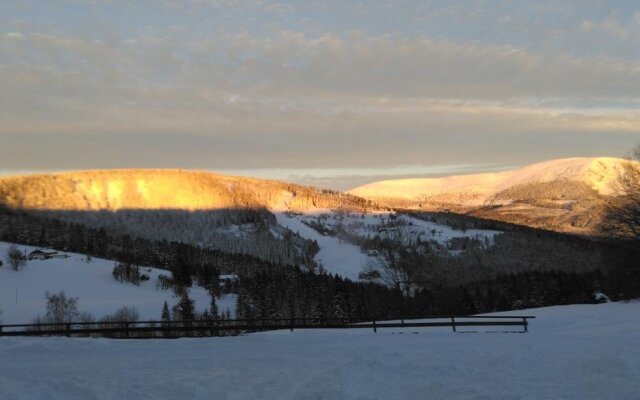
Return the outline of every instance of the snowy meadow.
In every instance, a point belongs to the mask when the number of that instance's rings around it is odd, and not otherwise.
[[[640,347],[637,342],[640,325],[640,302],[561,306],[527,310],[510,313],[535,315],[528,334],[502,333],[453,333],[448,329],[406,329],[335,331],[278,331],[219,338],[156,340],[121,340],[66,338],[1,338],[0,343],[0,398],[10,400],[35,399],[334,399],[605,399],[628,400],[640,398]]]

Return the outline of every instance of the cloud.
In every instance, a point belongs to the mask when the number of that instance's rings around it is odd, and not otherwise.
[[[209,8],[238,11],[250,11],[255,12],[259,10],[262,12],[284,15],[292,11],[293,7],[285,2],[278,2],[263,0],[164,0],[163,2],[165,6],[174,7],[181,7],[185,9],[202,8]]]
[[[7,32],[3,35],[5,39],[10,40],[20,40],[24,38],[25,37],[22,33],[18,32]]]
[[[141,36],[112,44],[81,38],[33,34],[21,39],[25,43],[15,44],[15,37],[5,35],[0,43],[0,56],[7,61],[0,72],[8,79],[17,67],[39,84],[24,88],[50,94],[47,82],[65,81],[64,87],[95,87],[102,93],[113,93],[114,87],[136,85],[137,94],[125,89],[129,102],[163,102],[163,90],[174,91],[180,100],[186,90],[193,90],[191,102],[235,97],[267,100],[272,98],[311,99],[322,105],[322,101],[374,97],[397,98],[426,98],[501,101],[509,101],[516,98],[565,98],[570,99],[587,97],[633,99],[640,93],[640,64],[602,59],[585,59],[562,54],[542,55],[509,46],[477,45],[417,37],[370,36],[355,32],[344,37],[328,34],[313,39],[297,32],[283,31],[265,39],[245,33],[233,34],[186,43],[168,38]]]
[[[306,31],[297,23],[214,28],[209,31],[178,17],[169,24],[136,25],[136,29],[97,26],[95,30],[69,29],[12,29],[0,35],[0,168],[69,168],[94,165],[187,166],[201,168],[361,166],[432,163],[486,163],[496,150],[502,158],[523,158],[529,154],[575,154],[605,151],[617,152],[633,143],[640,133],[640,60],[636,57],[607,57],[600,53],[562,51],[561,47],[520,45],[504,40],[470,40],[463,37],[410,32],[327,29],[314,19],[314,30]],[[557,38],[564,40],[578,33],[584,41],[634,44],[633,30],[613,17],[578,19],[571,32],[557,28]],[[220,8],[222,14],[239,10],[295,14],[294,5],[262,1],[245,2],[196,0],[189,2],[167,2],[167,6],[199,10]],[[447,9],[426,8],[433,24],[444,14],[460,18],[466,23],[490,13],[458,6]],[[500,13],[499,24],[511,27],[522,22],[517,15]],[[374,18],[376,9],[360,9],[363,18]]]
[[[297,32],[282,32],[268,39],[241,33],[186,44],[171,39],[142,36],[111,43],[82,38],[39,34],[23,35],[16,44],[17,35],[4,35],[0,41],[0,79],[4,82],[0,97],[0,132],[109,134],[126,131],[130,133],[171,132],[215,136],[221,132],[240,136],[285,134],[305,136],[350,131],[352,126],[361,126],[364,133],[371,129],[368,120],[391,131],[412,122],[416,130],[431,132],[493,131],[503,129],[500,124],[517,124],[513,131],[540,129],[608,130],[615,132],[638,132],[638,94],[640,90],[640,68],[633,64],[600,59],[588,60],[563,55],[543,56],[507,46],[481,46],[428,39],[352,34],[345,37],[326,35],[313,39]]]
[[[610,16],[601,21],[595,22],[590,20],[586,20],[581,23],[580,29],[585,32],[592,32],[597,31],[602,32],[608,35],[616,37],[620,39],[625,39],[632,36],[632,32],[628,29],[620,24],[618,20]]]

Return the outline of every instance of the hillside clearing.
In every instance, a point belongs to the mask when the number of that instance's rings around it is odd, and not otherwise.
[[[78,310],[88,312],[98,319],[115,311],[122,306],[131,306],[137,309],[142,320],[156,320],[160,318],[162,305],[166,300],[170,308],[180,300],[174,294],[172,290],[156,289],[156,281],[159,274],[170,276],[171,272],[155,268],[141,268],[142,272],[150,277],[149,281],[141,282],[139,286],[129,283],[120,283],[111,276],[115,261],[94,258],[88,263],[85,255],[63,252],[68,258],[28,261],[21,271],[11,271],[8,265],[0,267],[0,308],[2,312],[0,319],[6,324],[30,323],[37,315],[44,315],[46,306],[45,292],[56,293],[63,290],[69,296],[78,298]],[[205,289],[194,285],[189,291],[198,311],[202,311],[210,305],[210,296]],[[219,310],[235,312],[235,295],[228,295],[218,301]],[[4,260],[10,243],[0,242],[0,259]],[[19,249],[28,253],[37,248],[19,245]]]

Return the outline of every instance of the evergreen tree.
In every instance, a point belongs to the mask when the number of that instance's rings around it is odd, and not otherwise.
[[[190,321],[195,319],[195,302],[190,298],[187,289],[182,294],[181,298],[178,304],[178,311],[180,319],[184,321]]]
[[[210,292],[211,297],[210,306],[210,315],[211,319],[216,319],[218,316],[218,308],[216,302],[216,297],[214,293],[212,292]]]
[[[161,320],[164,322],[167,322],[171,320],[171,317],[168,305],[166,301],[165,301],[163,305],[161,316]]]
[[[342,323],[348,321],[347,304],[343,295],[339,294],[334,295],[332,300],[333,304],[333,317],[337,319]]]

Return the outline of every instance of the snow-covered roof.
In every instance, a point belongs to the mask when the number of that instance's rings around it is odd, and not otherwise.
[[[46,255],[56,254],[57,252],[56,250],[44,249],[37,249],[33,251],[29,254],[48,254]]]

